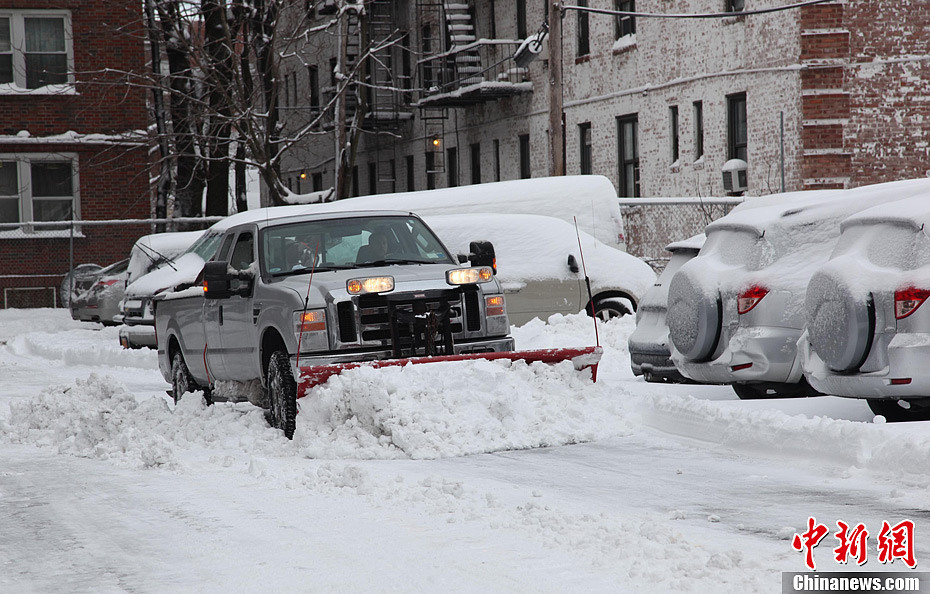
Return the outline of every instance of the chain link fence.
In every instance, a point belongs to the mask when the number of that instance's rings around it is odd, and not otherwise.
[[[68,304],[74,277],[83,274],[90,274],[102,267],[129,257],[132,246],[139,237],[154,233],[159,229],[191,231],[206,228],[223,217],[205,217],[201,218],[93,220],[49,222],[7,223],[0,224],[0,308],[64,307]]]
[[[652,266],[657,273],[664,269],[671,254],[664,249],[669,243],[686,239],[703,232],[706,225],[728,213],[736,205],[742,202],[744,198],[623,198],[619,199],[625,229],[627,250],[630,254],[639,257]]]

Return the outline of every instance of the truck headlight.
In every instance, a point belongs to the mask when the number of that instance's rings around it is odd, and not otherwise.
[[[490,282],[493,278],[493,271],[491,267],[474,267],[468,268],[450,270],[446,274],[447,283],[451,285],[459,285],[485,283]]]
[[[352,279],[347,282],[347,290],[349,294],[356,295],[370,293],[375,293],[388,292],[394,290],[394,280],[392,276],[384,276],[380,277],[371,277],[359,279]]]

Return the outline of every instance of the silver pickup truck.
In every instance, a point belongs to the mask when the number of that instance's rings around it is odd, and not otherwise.
[[[470,255],[454,257],[420,218],[411,213],[390,211],[333,212],[257,220],[227,228],[218,253],[204,266],[200,281],[191,287],[163,293],[154,301],[159,368],[171,386],[176,401],[187,391],[202,389],[209,403],[211,387],[218,381],[251,384],[261,381],[262,390],[252,390],[248,400],[269,410],[269,422],[292,437],[296,414],[298,351],[300,366],[434,355],[513,351],[502,291],[496,279],[493,246],[486,242],[472,242]]]

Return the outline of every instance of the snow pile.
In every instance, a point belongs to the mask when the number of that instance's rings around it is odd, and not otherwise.
[[[565,362],[555,365],[502,361],[479,361],[451,362],[378,369],[363,367],[345,372],[313,390],[301,401],[295,437],[306,456],[317,458],[440,458],[506,450],[569,444],[632,432],[616,393],[610,393]]]
[[[7,346],[12,354],[23,356],[36,356],[50,361],[59,362],[72,366],[84,365],[89,366],[123,367],[138,369],[157,369],[157,361],[149,351],[123,349],[119,344],[118,328],[103,328],[96,332],[88,332],[86,327],[52,332],[31,332],[19,334],[7,342]]]

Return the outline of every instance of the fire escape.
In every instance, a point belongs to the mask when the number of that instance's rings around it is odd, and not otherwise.
[[[420,109],[420,118],[423,122],[427,161],[426,168],[428,176],[445,172],[444,138],[448,109],[465,107],[533,91],[527,69],[516,66],[513,57],[522,40],[491,39],[479,38],[476,31],[474,10],[468,0],[417,0],[417,19],[420,41],[418,67],[420,86],[419,99],[414,105]]]

